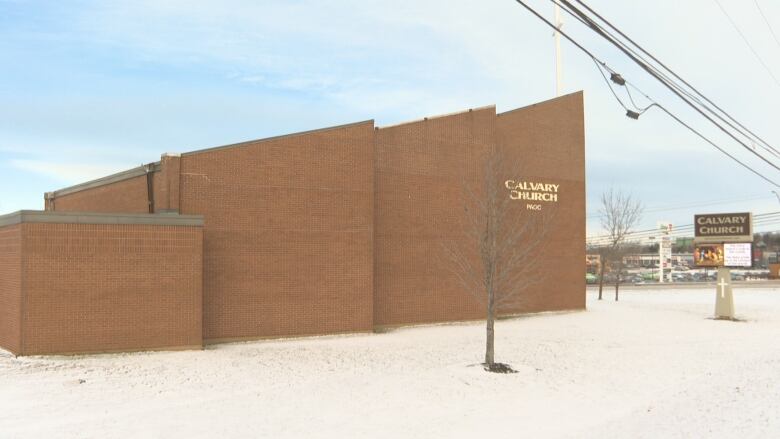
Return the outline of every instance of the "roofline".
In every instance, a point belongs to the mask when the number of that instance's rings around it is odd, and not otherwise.
[[[374,119],[368,119],[368,120],[333,126],[298,132],[275,136],[247,141],[231,144],[213,147],[182,153],[181,156],[183,157],[225,149],[247,146],[257,143],[271,141],[291,137],[310,134],[361,125],[370,123],[370,124],[374,125]]]
[[[152,163],[68,187],[45,193],[45,199],[54,199],[58,197],[118,182],[159,171],[161,161]],[[366,124],[376,125],[374,119],[304,131],[213,147],[183,153],[178,156],[182,157],[232,148],[236,148],[264,142],[344,128]],[[496,108],[495,104],[477,107],[465,110],[437,115],[398,123],[375,128],[379,130],[417,123],[459,115],[474,111],[478,111]],[[497,113],[498,116],[545,104],[579,94],[584,94],[581,90],[576,92],[501,113]]]
[[[441,114],[430,117],[425,117],[421,119],[416,119],[397,123],[380,127],[377,127],[377,129],[383,129],[390,128],[432,120],[444,118],[458,115],[468,113],[474,111],[486,110],[491,108],[495,109],[496,108],[495,104],[471,108],[464,110],[453,112]]]
[[[578,91],[574,92],[568,94],[555,97],[544,101],[538,102],[525,106],[517,108],[500,113],[496,115],[499,116],[522,110],[527,109],[541,105],[549,104],[558,100],[569,98],[575,95],[584,95],[583,89]]]
[[[158,172],[160,169],[160,161],[157,161],[121,172],[64,188],[50,192],[45,193],[45,199],[54,199],[58,197],[93,188],[115,183],[140,176],[145,175],[150,172]]]
[[[204,217],[200,215],[154,214],[112,213],[80,212],[58,212],[30,210],[22,210],[6,215],[0,216],[0,227],[24,223],[82,224],[140,225],[190,226],[203,226]]]
[[[82,183],[45,193],[45,199],[55,199],[59,197],[86,190],[122,181],[144,175],[150,172],[159,172],[161,162],[157,161],[152,163]],[[220,146],[203,149],[180,154],[170,153],[164,155],[185,157],[187,156],[224,149],[245,146],[256,143],[274,140],[289,137],[309,134],[360,125],[369,123],[374,124],[374,120],[371,119],[362,121],[293,133],[276,136]]]

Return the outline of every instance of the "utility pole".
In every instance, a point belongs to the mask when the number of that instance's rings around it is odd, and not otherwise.
[[[554,17],[556,30],[553,35],[554,36],[555,54],[555,64],[556,86],[556,96],[561,96],[561,78],[562,74],[561,67],[560,40],[560,30],[563,24],[560,17],[560,7],[556,2],[554,5]]]

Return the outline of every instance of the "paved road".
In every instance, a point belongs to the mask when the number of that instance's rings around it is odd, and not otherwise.
[[[662,289],[689,289],[706,288],[710,287],[714,288],[716,283],[714,282],[683,282],[665,283],[661,284],[657,283],[633,284],[627,283],[620,286],[620,290]],[[733,281],[733,288],[738,289],[765,288],[780,288],[780,280],[763,280],[761,281]],[[614,290],[614,284],[604,284],[604,290]],[[588,290],[598,289],[598,284],[588,284],[587,287]]]

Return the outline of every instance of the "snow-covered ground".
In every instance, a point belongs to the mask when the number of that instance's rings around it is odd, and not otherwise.
[[[507,375],[485,373],[478,365],[482,355],[484,331],[481,324],[472,323],[402,329],[383,334],[268,341],[213,346],[203,351],[167,352],[68,357],[0,358],[0,438],[61,437],[213,438],[218,437],[333,438],[497,438],[540,437],[603,438],[780,437],[780,288],[735,290],[735,305],[742,322],[712,321],[714,289],[657,290],[645,288],[622,292],[621,302],[595,301],[595,292],[588,291],[588,312],[541,315],[498,322],[497,326],[497,360],[512,364],[520,373]]]

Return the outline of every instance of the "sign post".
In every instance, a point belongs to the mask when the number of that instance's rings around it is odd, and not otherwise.
[[[716,295],[715,316],[718,319],[734,320],[734,307],[733,294],[731,282],[730,268],[718,268]]]
[[[672,242],[669,236],[673,227],[671,223],[664,223],[662,222],[658,224],[660,234],[659,241],[659,283],[664,283],[665,269],[667,268],[671,268],[672,248]]]
[[[695,238],[694,263],[700,267],[718,267],[716,290],[715,319],[721,319],[734,320],[735,316],[730,267],[752,267],[752,248],[753,234],[751,213],[726,213],[724,214],[706,214],[694,216]]]

